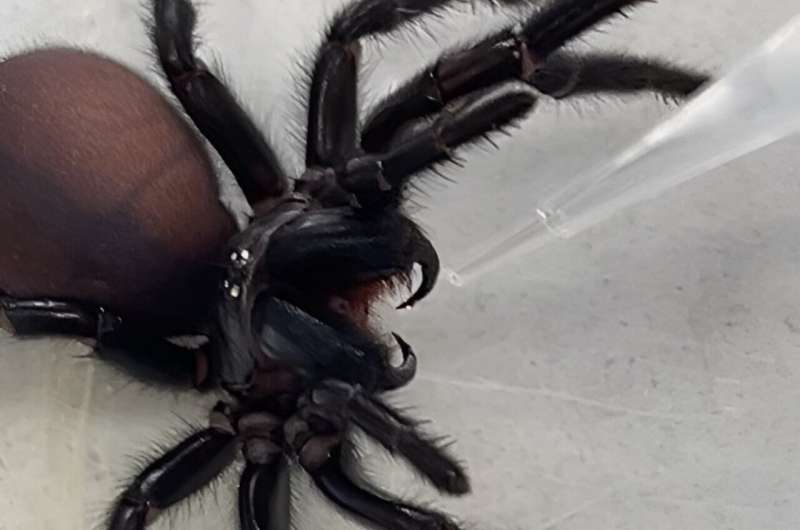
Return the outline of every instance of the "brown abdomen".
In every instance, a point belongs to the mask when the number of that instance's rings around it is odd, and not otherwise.
[[[192,322],[207,305],[216,285],[206,277],[220,260],[219,251],[234,230],[231,219],[218,200],[217,186],[204,146],[166,99],[150,84],[121,65],[95,55],[68,49],[47,49],[12,57],[0,65],[0,290],[17,297],[54,297],[76,299],[103,305],[120,314],[162,324]]]

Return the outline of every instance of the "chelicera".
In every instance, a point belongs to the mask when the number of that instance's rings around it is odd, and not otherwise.
[[[2,322],[16,335],[65,334],[96,339],[98,354],[167,382],[192,381],[198,387],[220,387],[228,396],[211,411],[209,425],[153,459],[130,483],[113,505],[107,526],[111,530],[143,530],[163,510],[201,489],[240,457],[246,462],[239,483],[240,528],[250,530],[271,528],[270,500],[282,467],[298,463],[337,506],[380,527],[399,530],[461,528],[451,516],[372,491],[355,483],[342,469],[340,458],[349,428],[358,427],[394,455],[402,457],[442,493],[460,495],[470,491],[466,470],[442,445],[421,431],[418,422],[387,403],[384,394],[410,382],[416,372],[416,355],[402,337],[382,338],[371,326],[368,315],[376,299],[397,284],[407,284],[415,266],[420,267],[420,285],[401,307],[417,304],[434,288],[440,264],[432,243],[403,211],[408,182],[422,171],[449,160],[457,149],[526,117],[540,97],[566,98],[589,93],[651,91],[670,97],[687,96],[705,81],[704,75],[654,60],[604,53],[570,53],[561,47],[597,24],[645,0],[553,0],[516,24],[468,46],[448,52],[382,101],[360,124],[358,93],[359,43],[364,39],[397,31],[427,14],[442,13],[462,3],[456,0],[357,0],[334,16],[313,65],[308,105],[305,172],[290,179],[269,144],[228,89],[194,53],[195,9],[188,0],[154,0],[152,38],[163,75],[189,118],[230,168],[255,213],[248,225],[239,231],[212,201],[212,187],[202,178],[178,180],[188,201],[173,219],[152,227],[147,213],[158,212],[158,202],[121,201],[109,226],[93,226],[99,215],[92,195],[68,188],[45,190],[55,180],[32,166],[6,164],[7,180],[16,172],[30,177],[8,188],[6,215],[37,226],[53,240],[32,243],[4,223],[1,236],[7,257],[0,266]],[[157,92],[117,65],[68,50],[51,50],[48,56],[34,53],[9,59],[4,66],[33,65],[62,56],[115,80],[127,80],[151,106],[167,105]],[[170,132],[189,157],[201,149],[173,112]],[[179,335],[203,335],[208,341],[196,349],[168,340]],[[8,113],[17,100],[5,90],[0,100]],[[36,153],[45,159],[60,146],[57,141]],[[70,248],[85,248],[87,255],[64,259]],[[167,224],[169,246],[154,235]],[[195,237],[182,239],[179,231],[190,224]],[[47,211],[26,211],[34,199]],[[523,0],[499,0],[497,4],[526,4]],[[400,363],[390,362],[394,351],[402,353]],[[136,195],[135,185],[122,198]]]

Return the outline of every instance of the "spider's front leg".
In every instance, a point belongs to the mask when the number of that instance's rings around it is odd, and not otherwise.
[[[308,102],[308,117],[306,151],[306,167],[327,167],[338,168],[350,157],[354,155],[358,148],[356,131],[358,121],[357,90],[359,42],[366,37],[388,33],[412,22],[424,14],[434,13],[452,4],[455,0],[357,0],[340,11],[330,24],[325,40],[318,51],[313,71]]]
[[[511,125],[531,111],[537,100],[535,95],[526,90],[512,89],[502,92],[484,91],[461,98],[455,105],[439,114],[434,120],[412,126],[394,136],[384,151],[351,159],[340,179],[341,186],[353,193],[364,206],[371,210],[384,211],[400,204],[404,198],[404,191],[407,183],[412,176],[443,161],[455,161],[454,154],[457,148]]]
[[[688,96],[707,80],[707,75],[675,66],[658,59],[628,57],[613,53],[568,53],[557,50],[590,28],[630,7],[640,4],[644,0],[554,0],[533,15],[519,28],[509,28],[484,39],[473,46],[455,50],[443,56],[381,102],[366,121],[360,142],[368,152],[381,152],[389,148],[402,126],[418,118],[439,113],[450,103],[466,96],[517,82],[526,83],[542,93],[558,98],[594,93],[623,93],[639,91],[652,91],[668,97],[678,98]]]
[[[353,159],[363,153],[361,143],[357,135],[358,117],[357,87],[359,68],[359,43],[366,38],[392,33],[419,20],[423,15],[439,13],[457,4],[458,0],[357,0],[340,11],[330,24],[326,37],[317,54],[313,71],[308,102],[308,118],[306,148],[306,165],[309,170],[297,183],[296,190],[315,196],[327,206],[334,204],[347,204],[347,195],[354,196],[366,206],[374,208],[376,201],[385,204],[385,200],[380,200],[342,184],[342,179],[350,173]],[[497,115],[489,113],[480,129],[492,128],[492,123],[503,121],[501,110]],[[368,179],[377,180],[381,188],[391,187],[380,174],[372,174]],[[453,128],[465,126],[473,128],[477,125],[457,119],[449,126]],[[331,186],[329,180],[338,180],[338,185],[345,188],[345,195],[336,185]],[[509,4],[530,0],[501,0]],[[449,150],[451,144],[440,146]],[[330,179],[332,173],[336,178]]]
[[[172,90],[202,134],[208,139],[231,170],[249,202],[255,207],[262,201],[283,195],[288,190],[288,182],[272,150],[255,124],[225,85],[210,72],[200,59],[196,57],[194,47],[195,10],[190,0],[153,0],[154,26],[152,30],[153,41],[162,67]]]

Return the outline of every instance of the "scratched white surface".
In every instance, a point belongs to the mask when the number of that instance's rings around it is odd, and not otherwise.
[[[556,244],[461,291],[442,284],[437,293],[413,312],[386,319],[414,343],[421,357],[420,376],[399,398],[434,420],[435,431],[452,434],[474,477],[474,494],[463,499],[438,501],[480,530],[675,530],[791,530],[800,523],[800,331],[799,140],[777,144],[616,217],[575,239]],[[88,349],[69,340],[16,341],[0,337],[0,530],[85,529],[98,523],[135,456],[187,421],[202,422],[212,398],[152,391],[129,382],[105,366],[76,358]],[[450,172],[460,184],[432,187],[420,217],[450,263],[474,242],[501,231],[523,213],[543,188],[623,146],[666,112],[652,97],[619,102],[556,106],[546,102],[512,139],[502,139],[500,152],[472,152],[467,168]],[[264,127],[284,141],[294,90],[295,62],[317,42],[321,25],[338,1],[207,0],[202,31]],[[747,3],[736,0],[674,0],[646,6],[588,39],[602,47],[661,54],[709,69],[724,65],[767,36],[799,8],[793,0]],[[150,66],[138,1],[1,1],[0,44],[5,50],[56,39],[101,50],[143,71]],[[173,528],[234,528],[233,476],[209,495],[178,512]],[[418,48],[404,41],[380,51],[385,60],[374,67],[367,86],[380,93],[436,51],[423,37]],[[299,528],[352,528],[311,492],[297,508]],[[383,484],[410,495],[436,501],[374,452],[366,463]],[[464,37],[489,19],[464,16],[446,36]],[[296,164],[297,148],[287,144],[283,155]],[[365,56],[372,63],[379,53],[369,47]],[[154,528],[171,527],[166,518]]]

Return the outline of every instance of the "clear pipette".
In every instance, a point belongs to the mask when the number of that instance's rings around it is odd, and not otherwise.
[[[448,274],[452,284],[462,285],[511,260],[541,247],[555,238],[567,238],[606,219],[623,208],[658,195],[671,188],[732,160],[800,131],[800,14],[773,35],[753,53],[739,62],[722,77],[702,91],[673,116],[660,124],[633,145],[605,164],[576,178],[536,208],[532,219],[505,239],[492,243],[475,258]]]

